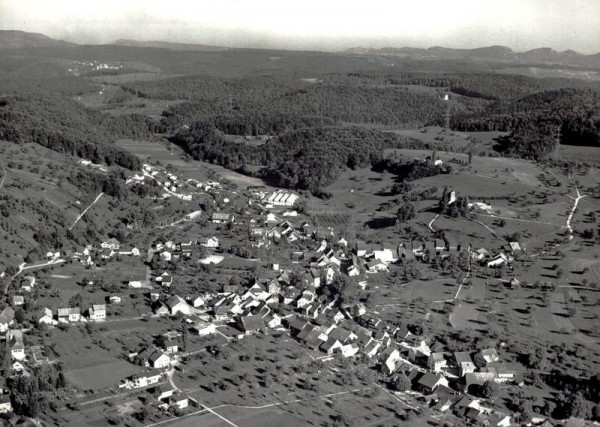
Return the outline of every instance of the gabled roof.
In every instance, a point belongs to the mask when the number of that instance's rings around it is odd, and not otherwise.
[[[456,363],[460,364],[461,363],[473,363],[473,361],[470,355],[470,352],[454,352],[454,357],[456,361]]]
[[[3,324],[7,324],[14,320],[14,316],[15,314],[14,310],[10,307],[5,307],[0,314],[0,323]]]
[[[306,327],[306,326],[309,322],[305,319],[299,318],[300,317],[295,317],[290,321],[289,322],[289,328],[295,330],[300,331]]]
[[[188,305],[186,301],[182,298],[176,295],[174,296],[173,296],[166,301],[165,304],[171,309],[179,304],[183,304]]]
[[[170,359],[168,355],[159,350],[155,350],[148,358],[148,360],[154,363],[155,361],[164,356],[165,356]]]
[[[419,384],[426,387],[430,389],[433,389],[436,385],[443,377],[443,376],[439,374],[435,374],[430,372],[426,372],[418,381]]]
[[[67,308],[59,308],[58,311],[58,316],[61,317],[68,316],[72,314],[76,314],[79,315],[80,313],[80,308],[78,307],[71,307]]]
[[[248,316],[244,316],[239,319],[244,330],[244,331],[248,332],[261,330],[265,328],[265,326],[261,316],[255,315],[250,315]]]
[[[230,219],[230,214],[226,213],[225,213],[216,212],[211,215],[212,220],[224,220],[226,221]]]
[[[431,353],[430,358],[433,362],[438,363],[436,362],[441,362],[445,361],[445,358],[443,353]]]

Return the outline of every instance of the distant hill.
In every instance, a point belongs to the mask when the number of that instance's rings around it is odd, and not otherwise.
[[[423,60],[474,60],[523,64],[541,64],[600,68],[600,54],[586,55],[570,50],[559,52],[549,48],[539,48],[524,52],[516,52],[506,46],[494,46],[471,49],[455,49],[437,46],[426,49],[405,47],[398,48],[386,47],[378,49],[357,47],[346,50],[346,53],[357,55],[391,56],[406,57]]]
[[[63,47],[73,47],[77,45],[75,44],[51,38],[39,33],[34,33],[12,30],[0,30],[0,49],[12,49],[35,48]]]
[[[140,41],[125,39],[120,39],[111,44],[119,46],[137,47],[156,48],[161,48],[182,51],[195,51],[216,52],[228,50],[228,48],[216,46],[212,46],[199,44],[181,43],[158,41]]]

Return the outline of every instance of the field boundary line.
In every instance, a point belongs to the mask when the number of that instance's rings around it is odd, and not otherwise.
[[[102,191],[89,206],[79,215],[69,229],[70,230],[72,230],[77,223],[85,214],[100,198],[104,193]]]

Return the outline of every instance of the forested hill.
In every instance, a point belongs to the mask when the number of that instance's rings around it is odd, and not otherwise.
[[[139,169],[140,161],[130,153],[116,147],[112,144],[116,138],[145,136],[149,134],[150,119],[140,115],[132,115],[112,116],[82,107],[79,103],[57,94],[38,91],[36,92],[17,93],[0,97],[0,139],[18,143],[33,142],[58,152],[69,153],[99,163],[114,164],[131,169]]]
[[[196,159],[219,164],[231,169],[237,169],[250,174],[249,166],[262,166],[257,174],[275,186],[298,189],[319,190],[335,181],[341,171],[346,169],[370,166],[380,161],[384,148],[425,148],[423,143],[414,139],[378,131],[355,127],[317,127],[300,129],[283,134],[258,147],[227,141],[223,134],[210,123],[198,122],[188,129],[179,132],[172,138],[173,142],[181,146]]]
[[[504,147],[508,154],[520,157],[540,160],[553,151],[557,144],[588,146],[600,146],[600,92],[588,89],[565,88],[556,90],[539,92],[513,101],[505,101],[493,103],[479,114],[458,114],[453,116],[451,123],[453,129],[465,131],[509,131],[508,146]]]
[[[375,85],[358,85],[351,82],[342,84],[324,83],[308,83],[292,76],[275,78],[259,77],[240,79],[220,79],[203,76],[188,76],[149,82],[134,82],[123,85],[123,89],[143,98],[158,99],[185,99],[191,102],[173,106],[163,114],[165,118],[162,122],[165,131],[177,130],[182,124],[190,124],[197,120],[206,120],[215,115],[228,116],[239,122],[240,116],[249,121],[249,126],[254,126],[258,118],[262,116],[260,128],[265,129],[265,117],[275,124],[282,117],[316,117],[335,122],[371,123],[409,127],[420,126],[442,118],[445,110],[442,92],[430,91],[415,91],[403,86],[382,87]],[[468,112],[472,108],[481,107],[466,99],[457,102],[454,108],[458,111]]]

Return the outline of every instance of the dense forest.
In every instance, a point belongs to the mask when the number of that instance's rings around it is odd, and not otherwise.
[[[316,83],[307,83],[293,76],[261,76],[238,79],[224,79],[202,76],[189,76],[144,82],[134,82],[123,85],[123,89],[142,97],[158,99],[184,99],[190,101],[172,106],[164,112],[161,122],[153,126],[153,130],[171,134],[198,121],[208,123],[223,133],[239,135],[278,135],[300,129],[336,125],[342,123],[364,123],[407,128],[425,125],[442,125],[449,110],[451,128],[460,131],[498,131],[511,132],[506,144],[498,148],[506,155],[542,160],[553,151],[556,143],[595,146],[600,145],[600,94],[594,81],[552,78],[543,79],[509,74],[444,72],[404,72],[380,70],[360,72],[326,74]],[[446,103],[442,94],[447,91],[455,94]],[[435,91],[417,89],[414,85],[436,88]],[[218,163],[226,164],[231,162],[216,159]]]
[[[442,95],[434,92],[415,91],[403,86],[384,87],[369,85],[321,83],[309,83],[294,79],[272,78],[218,79],[202,76],[189,76],[148,82],[135,82],[122,85],[123,89],[144,98],[161,99],[183,99],[191,101],[171,107],[163,114],[162,127],[166,133],[184,124],[188,125],[196,121],[225,116],[230,121],[242,122],[242,126],[231,126],[236,133],[246,129],[258,128],[266,131],[276,129],[283,120],[286,129],[302,127],[295,124],[296,120],[313,122],[317,119],[337,122],[368,123],[406,127],[419,126],[442,119],[446,108]],[[481,105],[469,99],[456,100],[453,108],[464,113],[480,111]],[[221,124],[219,128],[225,131],[230,126]]]
[[[520,75],[491,73],[443,72],[399,72],[393,73],[386,71],[370,71],[344,74],[332,74],[325,77],[325,81],[337,84],[372,85],[400,86],[405,85],[417,85],[431,87],[444,88],[458,95],[486,100],[503,100],[520,98],[538,92],[568,87],[583,88],[597,87],[596,83],[583,80],[559,78],[536,78]]]
[[[414,139],[399,136],[389,133],[355,127],[317,127],[300,129],[283,134],[258,147],[227,141],[223,134],[212,123],[198,122],[188,129],[180,131],[171,140],[181,146],[196,159],[219,164],[231,169],[238,169],[246,173],[253,173],[249,166],[261,166],[260,170],[254,173],[276,186],[300,189],[317,190],[333,182],[341,172],[347,168],[356,168],[370,166],[381,162],[382,151],[387,148],[425,148],[424,144]]]
[[[140,115],[130,115],[112,116],[82,107],[80,104],[63,96],[40,91],[35,93],[19,93],[0,97],[0,139],[17,143],[34,142],[55,151],[72,154],[99,163],[103,162],[110,166],[114,164],[131,169],[139,169],[141,162],[133,155],[112,145],[116,138],[148,136],[150,119]]]
[[[464,131],[507,131],[511,133],[501,150],[510,155],[529,159],[542,160],[556,148],[556,144],[587,146],[600,146],[600,92],[588,89],[567,88],[541,92],[512,101],[495,102],[478,114],[458,114],[452,117],[451,125],[453,129]]]

